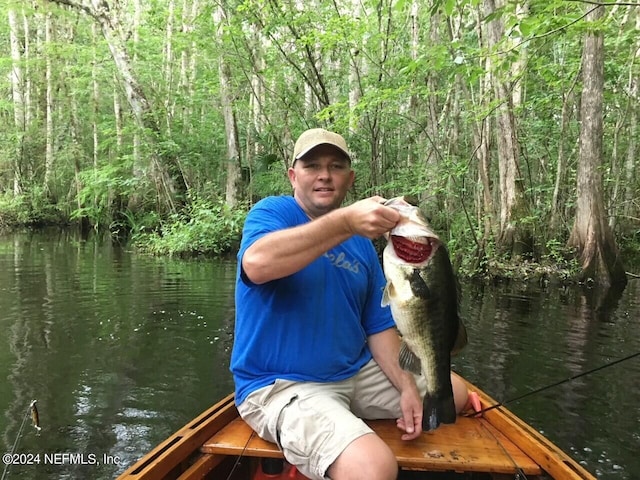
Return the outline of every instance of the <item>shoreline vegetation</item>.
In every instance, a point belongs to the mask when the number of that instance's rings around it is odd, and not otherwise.
[[[444,238],[461,276],[530,278],[532,269],[541,277],[573,278],[578,263],[577,281],[605,286],[626,284],[629,267],[640,254],[640,177],[637,173],[640,78],[638,66],[640,10],[630,5],[590,4],[583,2],[451,2],[282,2],[116,1],[44,0],[35,7],[27,2],[4,2],[0,9],[6,21],[0,24],[3,43],[0,82],[5,96],[0,143],[0,222],[9,225],[72,225],[126,239],[151,254],[216,255],[233,250],[244,210],[257,199],[290,191],[287,175],[294,139],[307,128],[321,127],[344,135],[351,152],[357,179],[352,197],[409,195],[423,202],[432,227]]]
[[[107,228],[84,228],[81,222],[76,221],[50,209],[41,212],[21,213],[0,208],[0,235],[23,230],[78,229],[82,238],[87,239],[93,235],[123,244],[140,254],[184,258],[233,258],[239,246],[243,225],[249,206],[239,206],[232,208],[221,202],[195,201],[181,214],[176,214],[164,220],[154,214],[138,220],[123,213],[120,222],[113,221]],[[549,242],[545,245],[534,245],[534,254],[517,256],[502,254],[490,247],[481,251],[472,243],[465,244],[450,238],[447,243],[452,263],[459,278],[486,283],[497,283],[509,281],[538,284],[542,287],[580,285],[590,288],[596,285],[596,280],[582,277],[582,271],[574,249],[559,241]],[[640,279],[640,274],[634,272],[640,269],[640,251],[635,243],[617,239],[628,279]],[[380,255],[385,244],[384,240],[378,239],[373,242]]]

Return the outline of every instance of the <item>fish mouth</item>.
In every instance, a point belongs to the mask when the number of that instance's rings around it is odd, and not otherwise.
[[[396,255],[401,259],[409,263],[423,263],[429,259],[437,247],[437,243],[432,242],[428,237],[411,237],[413,238],[395,235],[391,235],[391,241]]]

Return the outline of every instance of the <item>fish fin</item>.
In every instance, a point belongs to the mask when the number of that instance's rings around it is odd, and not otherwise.
[[[467,333],[466,328],[462,320],[459,320],[458,329],[457,335],[453,346],[451,352],[452,355],[455,355],[467,345],[468,341]]]
[[[468,405],[475,413],[474,417],[483,417],[481,402],[478,393],[474,391],[468,391]]]
[[[431,298],[432,294],[428,286],[425,281],[420,274],[421,274],[421,269],[415,268],[408,277],[409,284],[413,295],[418,298],[427,300]]]
[[[428,431],[436,429],[442,423],[448,424],[455,423],[457,416],[452,392],[450,395],[440,396],[431,396],[428,394],[424,397],[423,404],[423,416],[422,425],[423,431]]]
[[[390,305],[390,294],[389,290],[392,288],[392,284],[389,280],[385,286],[383,292],[381,303],[381,306],[384,307]]]
[[[399,357],[399,361],[401,368],[415,374],[416,375],[420,375],[422,370],[421,363],[420,359],[412,352],[404,341],[401,343],[401,347]]]

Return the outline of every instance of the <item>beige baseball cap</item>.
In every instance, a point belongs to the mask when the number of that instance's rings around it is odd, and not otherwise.
[[[331,145],[342,151],[350,162],[351,160],[347,145],[345,139],[339,134],[320,128],[314,128],[305,131],[300,135],[295,144],[294,149],[292,165],[299,159],[316,147],[325,144]]]

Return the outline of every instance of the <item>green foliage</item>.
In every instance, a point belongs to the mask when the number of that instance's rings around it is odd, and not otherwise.
[[[109,226],[109,231],[112,237],[119,238],[140,238],[146,234],[151,234],[159,229],[163,220],[158,213],[153,210],[140,213],[136,213],[127,208],[125,211],[121,213],[120,218],[113,220]]]
[[[93,17],[44,1],[37,14],[54,14],[52,39],[14,62],[7,47],[0,59],[0,86],[6,94],[0,100],[0,192],[12,192],[17,177],[26,195],[2,197],[0,208],[5,223],[39,223],[73,207],[72,218],[119,235],[128,232],[140,242],[153,241],[156,252],[225,252],[238,236],[228,224],[236,213],[209,199],[226,197],[227,141],[218,68],[223,60],[230,72],[229,97],[235,118],[243,179],[241,202],[291,192],[285,167],[297,134],[312,126],[328,127],[345,134],[355,159],[356,183],[348,201],[372,194],[418,196],[426,203],[435,226],[446,238],[461,270],[486,272],[505,261],[494,252],[496,228],[484,233],[484,220],[489,216],[494,228],[500,208],[501,187],[497,148],[500,132],[496,114],[500,107],[490,86],[501,84],[522,96],[514,111],[520,155],[518,169],[526,206],[512,222],[537,233],[538,261],[561,262],[562,232],[547,231],[551,202],[558,179],[560,218],[571,223],[575,210],[583,36],[588,30],[605,32],[605,123],[603,177],[606,197],[622,185],[636,193],[638,184],[624,179],[623,161],[636,136],[629,82],[637,80],[637,31],[628,7],[613,8],[595,28],[582,18],[591,5],[559,0],[531,0],[523,12],[518,2],[507,2],[486,17],[481,0],[436,0],[432,2],[316,2],[312,4],[255,0],[217,3],[177,2],[171,11],[166,0],[146,4],[138,27],[126,41],[130,72],[119,72],[105,36],[96,33]],[[121,80],[132,73],[150,109],[146,130],[137,124]],[[19,99],[12,94],[12,67],[19,65],[29,86],[30,118],[23,129],[14,114],[20,111]],[[493,204],[486,212],[479,172],[480,151],[487,145],[488,190]],[[107,0],[108,12],[127,26],[132,5]],[[492,52],[487,48],[488,28],[493,21],[503,23],[502,35]],[[32,36],[42,19],[26,6],[20,29],[30,25]],[[53,93],[53,131],[48,130],[46,96],[48,85]],[[620,242],[634,238],[635,224],[618,225]],[[222,5],[225,20],[217,26],[212,13]],[[0,37],[8,47],[8,21],[0,25]],[[158,209],[159,198],[171,197],[171,208]],[[638,218],[636,206],[624,215]],[[610,206],[611,215],[619,216],[618,206]],[[50,78],[45,75],[47,60],[52,68]]]
[[[637,226],[636,228],[629,228],[621,237],[619,241],[621,258],[624,259],[625,266],[629,266],[628,270],[634,270],[634,273],[638,274],[637,269],[640,268],[640,230]]]
[[[254,175],[252,183],[254,197],[262,198],[273,195],[280,195],[291,192],[291,185],[285,173],[283,173],[282,163],[278,162],[267,165],[266,169],[257,171]]]
[[[115,214],[115,208],[122,208],[117,199],[129,199],[135,191],[138,195],[143,190],[143,186],[136,178],[131,176],[131,161],[125,161],[119,164],[115,163],[104,164],[101,168],[86,170],[80,173],[79,179],[82,186],[78,194],[78,202],[80,206],[71,213],[71,219],[76,220],[84,218],[88,219],[92,226],[99,229],[107,227],[111,222]]]
[[[20,195],[4,194],[0,195],[0,227],[10,227],[23,226],[36,227],[50,225],[57,225],[65,223],[65,218],[60,209],[49,201],[47,194],[43,189],[36,186]]]
[[[160,231],[151,233],[139,232],[131,238],[138,249],[147,253],[158,255],[176,255],[180,256],[203,255],[219,255],[231,253],[238,247],[242,228],[248,209],[243,205],[232,209],[227,204],[220,200],[212,201],[193,197],[183,213],[172,215],[162,226]]]

